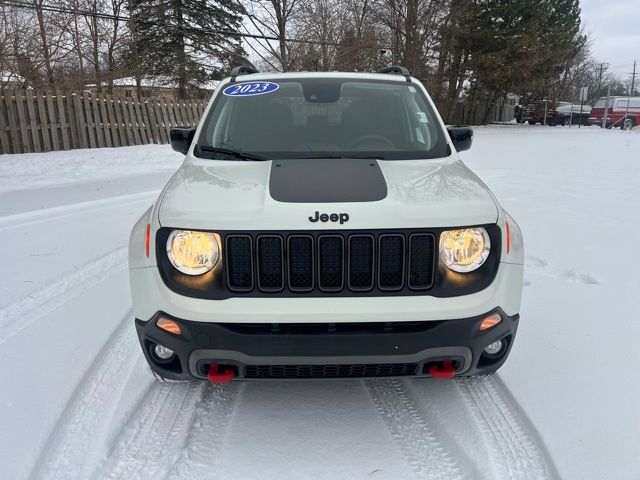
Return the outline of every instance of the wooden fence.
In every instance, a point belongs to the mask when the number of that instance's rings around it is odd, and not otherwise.
[[[80,148],[113,147],[169,142],[169,128],[180,125],[196,126],[208,101],[200,99],[179,100],[167,98],[157,98],[141,99],[83,92],[78,93],[42,92],[23,90],[0,90],[0,153],[19,153],[42,152]]]

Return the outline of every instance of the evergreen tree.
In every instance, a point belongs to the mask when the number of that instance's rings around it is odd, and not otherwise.
[[[238,32],[244,11],[240,3],[234,0],[130,0],[129,7],[131,19],[131,43],[129,51],[129,61],[138,78],[145,75],[163,76],[177,85],[179,97],[186,97],[189,88],[196,88],[207,80],[221,77],[231,65],[246,63],[240,41],[240,37],[220,32]]]
[[[475,98],[488,98],[490,106],[507,93],[522,93],[537,92],[540,97],[548,97],[553,89],[552,85],[559,79],[568,64],[585,46],[585,39],[580,33],[580,15],[579,0],[472,0],[470,14],[463,17],[467,22],[460,30],[461,37],[467,40],[469,58],[467,67],[470,76],[472,104]]]
[[[539,12],[536,18],[537,22],[534,39],[537,48],[535,54],[535,64],[533,74],[533,83],[528,89],[541,98],[549,98],[557,101],[557,96],[563,89],[564,76],[587,45],[586,37],[580,34],[580,13],[579,0],[540,0],[537,7]]]

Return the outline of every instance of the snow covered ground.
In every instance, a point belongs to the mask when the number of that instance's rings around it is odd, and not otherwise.
[[[640,284],[634,263],[640,230],[640,133],[588,128],[506,126],[478,128],[473,148],[463,158],[489,185],[523,228],[526,242],[526,283],[520,328],[511,357],[499,374],[490,378],[447,381],[337,381],[206,384],[156,384],[147,373],[133,332],[126,268],[126,246],[129,230],[179,163],[180,157],[164,145],[6,156],[0,158],[0,479],[148,478],[295,479],[531,478],[632,479],[640,478],[640,388],[635,368],[640,362],[640,326],[636,305]]]

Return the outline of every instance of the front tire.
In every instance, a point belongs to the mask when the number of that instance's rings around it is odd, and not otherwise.
[[[563,125],[565,126],[569,126],[571,124],[571,120],[570,117],[565,117],[562,122]]]
[[[621,126],[621,129],[626,130],[631,130],[634,126],[634,122],[632,118],[626,118]]]

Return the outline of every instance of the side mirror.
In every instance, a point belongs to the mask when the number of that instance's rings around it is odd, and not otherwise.
[[[473,131],[471,127],[447,127],[447,130],[450,137],[457,152],[468,150],[471,148],[473,137]]]
[[[193,140],[196,129],[191,127],[183,126],[178,127],[170,129],[170,142],[173,150],[186,155]]]

